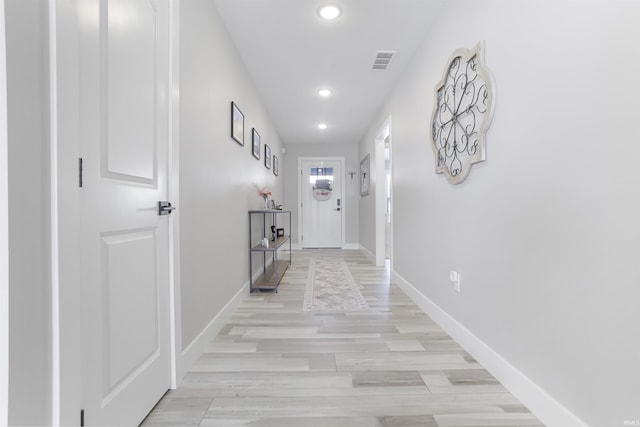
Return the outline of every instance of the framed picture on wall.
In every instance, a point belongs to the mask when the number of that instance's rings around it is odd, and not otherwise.
[[[252,130],[252,152],[253,156],[257,159],[260,159],[260,150],[261,146],[260,139],[260,135],[254,127]]]
[[[244,115],[236,104],[233,101],[231,104],[231,135],[233,139],[241,145],[244,146]]]
[[[271,155],[271,151],[270,147],[266,144],[265,145],[265,166],[267,169],[271,169],[271,160],[272,162]]]
[[[370,178],[370,156],[371,155],[367,154],[360,163],[360,195],[365,196],[369,194]]]
[[[278,162],[278,157],[274,155],[273,158],[273,171],[274,175],[278,176],[279,169]]]

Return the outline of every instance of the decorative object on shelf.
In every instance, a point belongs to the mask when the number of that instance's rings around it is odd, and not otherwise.
[[[270,210],[271,208],[271,202],[270,198],[272,194],[271,190],[267,187],[263,187],[263,188],[258,190],[258,194],[263,198],[265,206],[264,209],[266,210]]]
[[[252,152],[253,156],[257,159],[260,159],[260,155],[261,139],[260,135],[257,130],[254,128],[252,130]]]
[[[278,157],[274,155],[273,158],[273,171],[274,175],[278,176],[279,170],[279,166]]]
[[[277,228],[277,232],[276,234],[278,238],[283,237],[284,237],[284,228]]]
[[[267,169],[271,169],[271,164],[272,160],[271,155],[271,149],[266,143],[265,146],[265,166]]]
[[[236,102],[231,102],[231,135],[234,140],[243,146],[244,144],[244,116],[240,109],[235,103]]]
[[[271,227],[272,241],[275,241],[276,239],[276,227],[275,225],[271,225]]]
[[[360,195],[365,196],[369,195],[370,181],[370,156],[371,155],[367,154],[360,163]]]
[[[483,161],[486,159],[485,136],[492,119],[494,100],[494,82],[491,72],[484,66],[484,43],[480,42],[472,49],[457,49],[447,63],[442,79],[435,87],[435,95],[434,110],[431,123],[433,148],[436,159],[436,173],[444,173],[450,184],[458,184],[464,181],[469,174],[472,164]]]
[[[269,247],[269,242],[267,238],[266,237],[261,240],[261,246],[265,248]]]

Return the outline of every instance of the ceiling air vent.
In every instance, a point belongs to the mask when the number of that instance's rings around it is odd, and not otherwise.
[[[392,59],[396,52],[394,51],[377,51],[377,52],[372,68],[374,70],[387,70]]]

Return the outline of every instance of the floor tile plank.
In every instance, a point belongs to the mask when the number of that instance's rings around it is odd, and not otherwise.
[[[293,251],[293,263],[283,278],[278,293],[257,292],[247,296],[176,390],[171,390],[148,416],[142,426],[176,426],[343,427],[414,427],[542,426],[541,422],[469,354],[411,301],[398,286],[389,281],[389,269],[375,266],[359,251],[327,250]],[[370,307],[365,311],[303,311],[303,301],[311,257],[343,257],[354,281]]]

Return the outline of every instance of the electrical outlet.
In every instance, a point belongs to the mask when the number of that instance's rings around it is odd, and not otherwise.
[[[451,270],[450,271],[450,280],[452,283],[456,292],[460,293],[460,275],[457,271]]]

